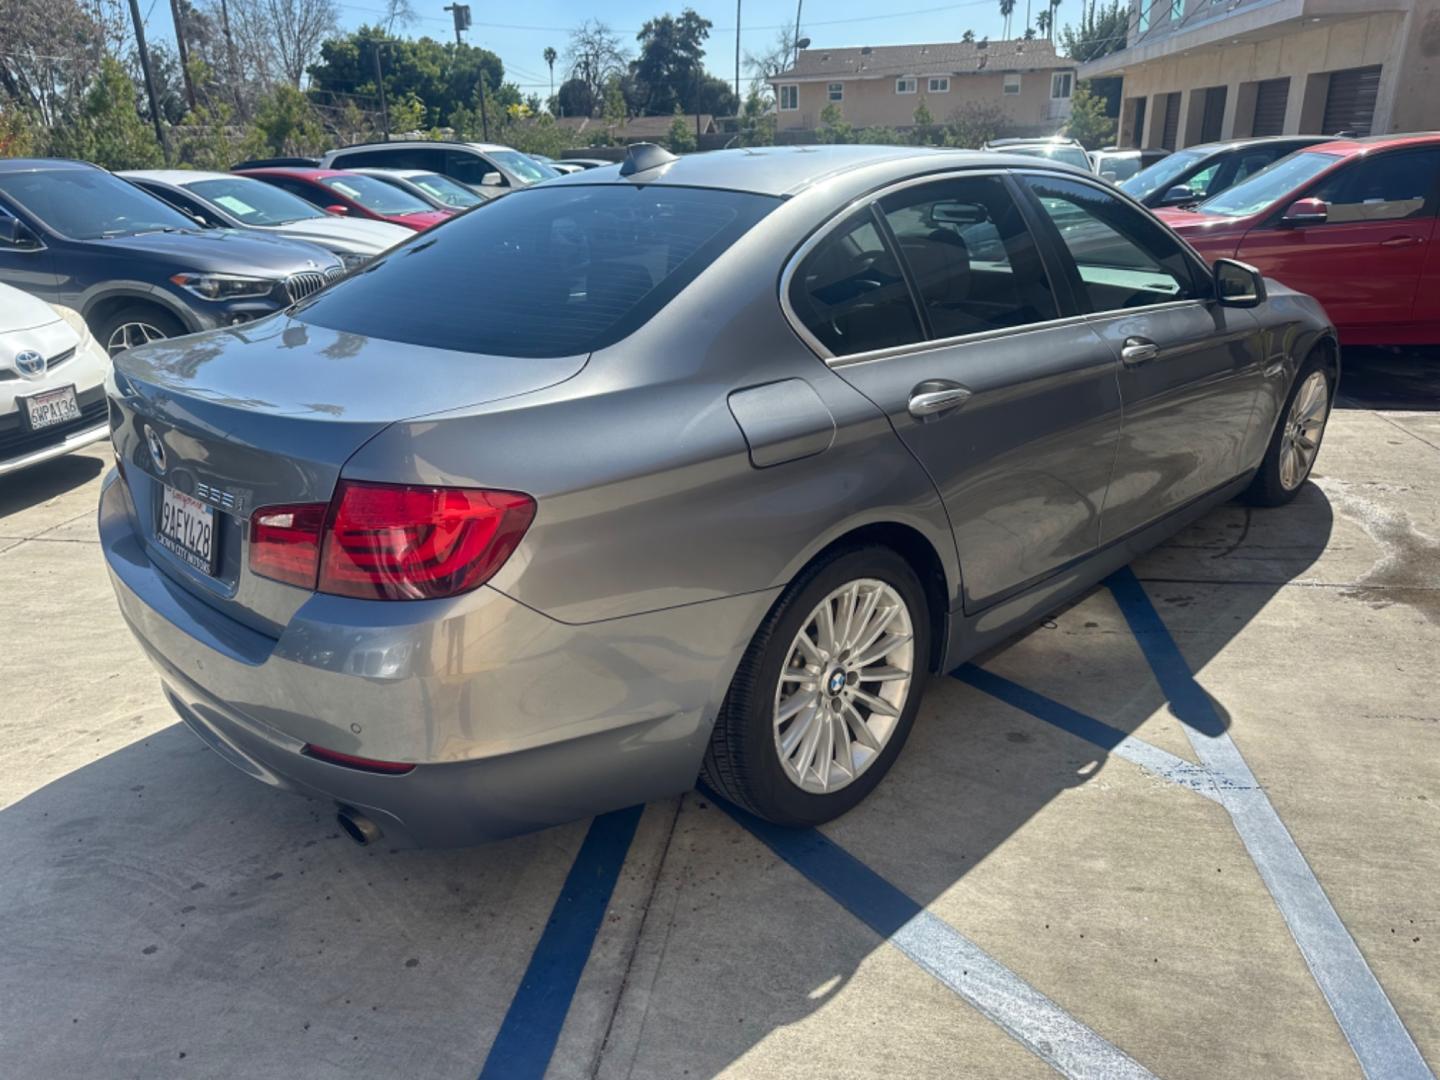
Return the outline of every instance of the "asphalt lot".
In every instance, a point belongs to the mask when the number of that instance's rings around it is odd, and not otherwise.
[[[1287,509],[1221,508],[1050,620],[950,677],[934,678],[910,742],[891,776],[862,808],[817,832],[767,830],[701,793],[483,848],[441,853],[357,848],[339,834],[329,808],[260,787],[227,766],[175,721],[115,609],[95,542],[93,511],[108,453],[103,447],[40,467],[0,485],[0,635],[5,703],[0,718],[0,1077],[91,1077],[969,1077],[1087,1076],[1381,1078],[1427,1076],[1440,1062],[1440,724],[1440,353],[1352,355],[1315,478]]]

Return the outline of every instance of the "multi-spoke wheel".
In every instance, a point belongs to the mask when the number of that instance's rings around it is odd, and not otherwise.
[[[1323,365],[1323,355],[1313,354],[1302,366],[1295,380],[1266,454],[1247,494],[1248,500],[1259,505],[1278,506],[1292,499],[1310,474],[1318,453],[1330,411],[1333,390],[1331,369]]]
[[[705,779],[721,794],[761,816],[783,824],[818,824],[850,809],[877,785],[900,751],[917,710],[923,678],[929,667],[929,615],[924,589],[908,562],[890,548],[869,546],[837,552],[801,573],[760,626],[735,676],[720,713],[704,766]]]
[[[101,342],[112,357],[120,353],[149,343],[183,334],[185,330],[173,316],[154,305],[136,304],[114,312],[94,327],[95,337]]]
[[[891,737],[910,693],[914,668],[913,631],[909,610],[894,588],[876,579],[859,579],[838,588],[816,606],[794,640],[776,686],[774,706],[774,737],[782,766],[790,780],[807,792],[825,793],[839,790],[861,775],[880,754]]]

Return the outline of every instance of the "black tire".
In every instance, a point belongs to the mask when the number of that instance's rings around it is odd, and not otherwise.
[[[1333,371],[1326,365],[1324,356],[1318,349],[1311,352],[1297,372],[1280,412],[1264,457],[1254,478],[1242,497],[1243,501],[1251,505],[1265,507],[1278,507],[1291,501],[1303,486],[1317,458],[1328,422],[1335,391]],[[1292,407],[1307,379],[1318,371],[1324,378],[1327,404],[1325,417],[1317,437],[1315,454],[1301,479],[1288,489],[1281,480],[1281,460],[1287,425]]]
[[[720,710],[702,768],[702,778],[718,794],[762,818],[786,826],[814,826],[843,814],[863,800],[881,781],[904,746],[918,709],[930,663],[930,626],[925,590],[909,563],[888,546],[868,545],[837,551],[806,568],[779,599],[757,631],[738,668]],[[808,793],[787,776],[776,744],[773,712],[776,688],[793,642],[817,606],[835,590],[858,579],[876,579],[892,587],[908,608],[913,632],[913,674],[900,714],[888,741],[868,766],[844,787],[829,793]]]
[[[180,336],[188,332],[180,320],[164,309],[153,304],[138,302],[122,306],[92,326],[92,331],[97,341],[112,356],[124,349],[112,349],[111,344],[118,331],[128,324],[139,324],[153,329],[161,339]]]

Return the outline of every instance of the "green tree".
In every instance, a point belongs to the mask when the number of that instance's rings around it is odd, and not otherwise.
[[[397,134],[415,132],[424,128],[427,113],[424,102],[413,92],[409,92],[402,99],[389,103],[389,119],[391,131]]]
[[[1071,100],[1071,112],[1067,127],[1069,135],[1081,142],[1086,149],[1096,149],[1109,143],[1113,138],[1115,131],[1115,121],[1106,115],[1104,99],[1092,93],[1089,83],[1084,81],[1077,83]]]
[[[44,129],[28,109],[7,103],[4,107],[0,107],[0,157],[18,157],[41,156],[46,152],[46,141]]]
[[[172,129],[174,156],[178,164],[195,169],[226,172],[237,159],[234,136],[237,129],[232,127],[233,113],[228,105],[219,103],[212,107],[201,105],[184,117],[182,124]]]
[[[1082,16],[1078,26],[1067,25],[1059,33],[1062,51],[1068,56],[1081,63],[1100,58],[1125,48],[1129,17],[1128,5],[1122,7],[1121,0],[1111,0],[1106,6],[1096,3],[1087,7],[1082,5]],[[1118,118],[1123,79],[1114,77],[1091,80],[1091,92],[1104,100],[1106,116]]]
[[[1008,39],[1010,35],[1011,24],[1011,20],[1016,4],[1016,0],[999,0],[999,9],[1004,21],[1003,32],[1003,36]]]
[[[108,56],[101,59],[98,76],[87,92],[78,113],[71,122],[56,129],[53,134],[53,149],[57,154],[89,161],[111,170],[159,167],[163,162],[163,155],[152,128],[135,109],[135,86],[118,60]]]
[[[617,75],[613,75],[605,83],[603,101],[603,117],[609,127],[623,125],[628,117],[628,108],[623,91],[621,78]]]
[[[667,135],[667,142],[670,149],[677,153],[694,152],[697,147],[697,141],[692,122],[680,109],[677,104],[673,120]]]
[[[997,138],[1004,132],[1008,119],[1002,108],[994,102],[967,102],[954,109],[947,121],[946,145],[964,148],[977,148],[983,143]]]
[[[554,98],[555,94],[554,81],[554,66],[558,58],[558,52],[552,47],[547,46],[544,50],[542,56],[549,70],[550,90],[550,98]]]
[[[704,43],[712,27],[712,23],[687,7],[678,18],[668,14],[647,21],[637,35],[639,55],[629,66],[639,112],[644,115],[661,115],[671,112],[678,106],[689,112],[700,111],[696,104],[703,76]]]
[[[844,119],[842,111],[836,103],[830,102],[821,113],[821,124],[816,133],[817,141],[824,143],[852,143],[856,141],[856,134],[852,125]]]
[[[744,146],[766,146],[775,144],[776,116],[769,106],[766,98],[762,96],[758,88],[752,85],[739,116],[739,143]]]
[[[962,34],[962,42],[967,43],[973,43],[975,40],[974,30],[968,29]]]
[[[312,103],[304,93],[285,82],[276,86],[258,102],[252,131],[247,140],[250,148],[244,156],[283,156],[322,154],[330,145],[330,139]]]

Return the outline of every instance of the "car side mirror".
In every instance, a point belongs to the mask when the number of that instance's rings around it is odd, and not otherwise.
[[[1260,272],[1252,266],[1235,260],[1221,258],[1215,261],[1212,269],[1218,302],[1225,306],[1238,307],[1255,307],[1263,303],[1267,296],[1264,280]]]
[[[348,207],[338,204],[333,204],[324,208],[327,213],[338,216],[344,216],[348,215]]]
[[[1324,224],[1328,219],[1328,204],[1322,199],[1311,197],[1297,199],[1284,211],[1279,223],[1284,227],[1293,228]]]
[[[1100,173],[1101,178],[1108,182],[1113,183],[1117,182],[1117,173],[1112,170],[1105,170]]]
[[[18,249],[33,249],[39,246],[37,238],[25,224],[12,217],[0,217],[0,245]]]
[[[1161,206],[1178,206],[1197,201],[1197,197],[1193,189],[1187,185],[1181,184],[1170,188],[1165,194],[1161,202]]]
[[[502,182],[501,174],[497,171],[489,171],[484,173],[481,179],[482,186],[500,186]]]

